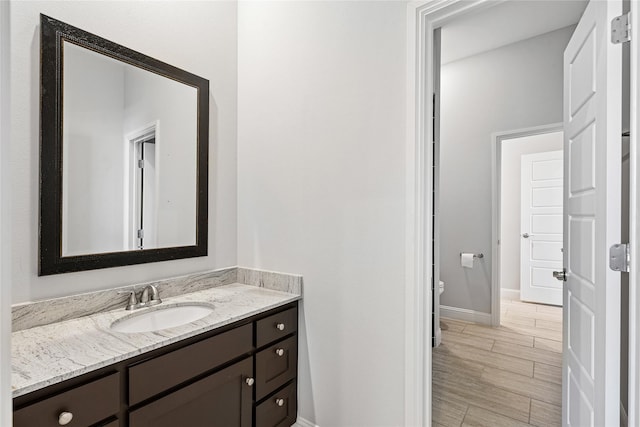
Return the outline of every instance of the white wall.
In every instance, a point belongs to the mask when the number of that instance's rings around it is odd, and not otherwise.
[[[10,87],[9,67],[10,55],[10,40],[9,2],[0,2],[0,426],[12,426],[11,383],[11,356],[10,343],[11,321],[11,237],[10,206],[11,202],[10,191],[11,187],[10,162],[10,141],[9,137],[10,113],[9,91]]]
[[[500,243],[500,285],[502,289],[520,290],[520,264],[521,226],[521,159],[522,155],[551,151],[563,150],[563,132],[557,132],[547,133],[503,140],[502,145],[501,198],[500,227],[501,232]]]
[[[243,2],[239,3],[238,224],[238,259],[240,265],[304,274],[304,300],[300,326],[299,411],[301,417],[322,426],[403,426],[404,396],[405,171],[405,147],[406,3],[402,2]]]
[[[127,249],[123,233],[124,222],[123,211],[125,204],[122,190],[125,177],[123,136],[124,90],[124,66],[111,58],[70,43],[64,43],[63,130],[63,223],[62,252],[64,256],[120,251]]]
[[[196,241],[196,206],[197,124],[197,89],[181,83],[132,67],[127,67],[125,74],[125,134],[129,134],[151,123],[158,123],[156,142],[155,170],[158,174],[156,182],[156,217],[157,231],[155,238],[157,247],[180,246],[194,245]],[[190,188],[194,191],[184,191]],[[145,243],[150,242],[145,237]]]
[[[442,69],[441,85],[441,127],[440,212],[441,218],[440,277],[446,284],[440,301],[442,305],[473,310],[486,313],[490,313],[491,261],[491,133],[562,122],[562,54],[574,27],[569,27],[444,65]],[[473,270],[463,269],[460,265],[459,252],[482,252],[485,259],[476,262]]]
[[[13,77],[11,87],[12,126],[11,133],[12,177],[12,204],[13,302],[20,302],[83,292],[228,266],[237,264],[236,148],[237,82],[237,4],[233,2],[152,2],[64,1],[34,2],[12,1],[11,6],[11,70]],[[39,88],[39,13],[43,13],[203,77],[210,80],[209,256],[205,257],[42,277],[37,277],[38,236]]]

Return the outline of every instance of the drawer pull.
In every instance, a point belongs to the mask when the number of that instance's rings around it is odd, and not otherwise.
[[[277,406],[281,407],[283,406],[285,401],[284,400],[283,398],[276,398],[275,402]]]
[[[279,348],[275,350],[275,352],[279,357],[280,355],[280,357],[284,355],[284,350],[281,348]]]
[[[276,325],[276,329],[281,330],[279,331],[283,331],[285,328],[285,324],[283,323],[277,323]]]
[[[63,426],[67,425],[71,422],[73,418],[73,414],[70,412],[61,412],[59,416],[58,421],[59,425]]]
[[[245,381],[248,386],[253,386],[253,385],[255,382],[254,378],[247,378]]]

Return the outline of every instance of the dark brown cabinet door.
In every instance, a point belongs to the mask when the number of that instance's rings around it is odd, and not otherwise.
[[[131,412],[129,416],[130,427],[240,427],[250,427],[252,423],[252,386],[248,385],[246,380],[253,377],[253,367],[252,358],[248,358],[140,408]]]

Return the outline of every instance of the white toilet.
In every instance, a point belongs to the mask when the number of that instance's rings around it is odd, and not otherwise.
[[[439,294],[441,295],[444,291],[444,282],[440,280],[439,283]]]

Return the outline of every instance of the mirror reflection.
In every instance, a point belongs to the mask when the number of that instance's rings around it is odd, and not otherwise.
[[[198,112],[198,92],[196,88],[63,40],[62,129],[62,256],[66,256],[196,245]]]

